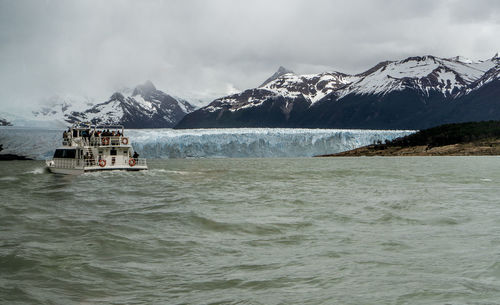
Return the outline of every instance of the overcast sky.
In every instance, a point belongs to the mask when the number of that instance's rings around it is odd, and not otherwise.
[[[86,0],[0,0],[0,106],[5,110],[25,109],[53,94],[87,96],[99,100],[108,98],[113,91],[125,86],[132,87],[149,79],[161,90],[183,97],[208,99],[259,85],[281,65],[300,74],[333,71],[360,73],[381,61],[401,59],[409,56],[430,54],[442,57],[460,55],[476,59],[488,59],[500,50],[500,0],[414,0],[347,1],[321,0],[202,0],[198,1],[122,0],[118,1]]]

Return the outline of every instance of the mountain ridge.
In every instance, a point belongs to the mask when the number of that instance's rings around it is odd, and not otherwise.
[[[0,116],[0,126],[12,126],[12,123],[6,119],[5,118],[1,118]]]
[[[123,125],[127,128],[166,128],[173,127],[182,117],[197,108],[187,101],[178,97],[174,97],[164,92],[157,89],[152,82],[148,80],[144,83],[136,86],[133,90],[127,88],[113,93],[106,101],[98,103],[86,103],[82,105],[81,101],[72,103],[72,99],[66,100],[57,100],[50,105],[42,107],[40,111],[33,112],[34,116],[38,118],[53,119],[61,120],[68,124],[79,122],[90,122],[94,124],[119,124]]]
[[[286,73],[282,67],[259,87],[248,89],[238,94],[222,97],[184,117],[175,128],[251,127],[360,128],[381,128],[385,129],[398,128],[421,129],[436,124],[451,123],[447,118],[448,113],[455,114],[454,119],[460,121],[470,120],[466,110],[475,108],[475,103],[484,105],[492,111],[489,116],[485,111],[481,115],[469,116],[486,120],[500,118],[500,100],[493,97],[498,87],[500,60],[497,54],[488,60],[474,61],[459,56],[451,58],[441,58],[430,55],[409,57],[401,60],[380,62],[364,72],[352,75],[339,72],[326,72],[309,75],[297,75],[293,73]],[[491,97],[489,103],[483,100],[487,96]],[[477,97],[471,102],[470,95]]]

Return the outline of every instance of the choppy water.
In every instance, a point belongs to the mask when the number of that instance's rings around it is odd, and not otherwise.
[[[73,177],[45,174],[40,161],[0,162],[0,303],[5,304],[499,304],[500,297],[500,157],[408,157],[404,158],[252,159],[181,159],[150,162],[151,171],[139,173],[94,173]]]

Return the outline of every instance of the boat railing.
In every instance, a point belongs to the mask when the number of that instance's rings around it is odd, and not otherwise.
[[[85,141],[86,145],[91,146],[97,147],[100,146],[128,146],[129,144],[129,139],[128,137],[120,136],[98,136],[100,137],[96,137],[86,138]]]
[[[63,139],[63,146],[90,146],[94,147],[123,146],[129,146],[130,141],[129,137],[121,136],[100,136],[94,137],[77,137],[67,138]]]
[[[147,163],[145,158],[135,158],[136,161],[136,165],[139,166],[147,166]]]
[[[143,158],[132,158],[124,161],[120,160],[117,160],[113,163],[108,163],[110,162],[104,163],[99,163],[100,159],[99,160],[91,159],[85,159],[83,160],[83,164],[88,167],[91,166],[96,166],[101,164],[105,165],[100,167],[110,167],[131,165],[131,161],[129,160],[133,159],[136,161],[135,162],[133,166],[147,166],[147,160]]]
[[[86,167],[93,166],[97,165],[97,163],[95,159],[92,158],[88,158],[83,160],[84,164]]]

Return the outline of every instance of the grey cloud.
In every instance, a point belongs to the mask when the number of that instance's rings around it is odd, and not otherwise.
[[[484,24],[493,23],[500,24],[500,1],[494,0],[479,0],[475,1],[457,0],[450,0],[449,3],[450,10],[450,14],[452,21],[460,24],[469,23],[477,23]]]
[[[470,1],[455,0],[437,1],[426,0],[422,1],[381,0],[375,1],[282,0],[268,1],[217,0],[167,1],[122,1],[0,0],[0,106],[29,106],[44,97],[57,93],[67,93],[105,98],[117,88],[133,86],[150,78],[160,89],[185,97],[209,98],[224,94],[233,87],[244,89],[258,85],[281,65],[300,73],[319,73],[330,69],[352,73],[362,72],[382,60],[403,58],[410,55],[433,54],[440,56],[462,55],[480,59],[492,56],[500,47],[500,42],[496,37],[499,29],[499,4],[495,1],[474,1],[473,9]]]

